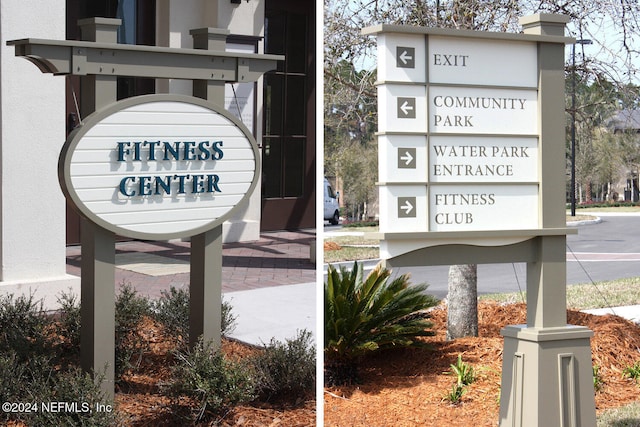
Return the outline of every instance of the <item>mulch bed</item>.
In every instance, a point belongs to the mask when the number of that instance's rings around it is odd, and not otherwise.
[[[172,351],[175,346],[165,335],[160,327],[153,320],[146,318],[140,328],[150,345],[150,351],[145,354],[138,369],[125,374],[120,390],[116,392],[115,400],[117,409],[126,419],[126,425],[133,427],[152,427],[175,426],[178,421],[187,422],[175,417],[171,399],[162,393],[162,384],[169,380],[173,358]],[[235,407],[214,419],[198,424],[200,426],[243,426],[247,427],[270,426],[315,426],[316,412],[316,403],[313,395],[309,396],[286,396],[279,401],[267,402],[257,401]],[[223,338],[222,351],[227,358],[238,360],[253,355],[261,349]],[[181,401],[186,407],[192,403],[186,401]]]
[[[368,358],[361,364],[361,383],[357,385],[327,388],[325,392],[324,407],[324,426],[421,426],[425,425],[444,426],[496,426],[499,418],[499,397],[501,377],[503,340],[498,331],[505,325],[526,323],[526,305],[483,302],[479,305],[479,337],[446,341],[446,308],[441,306],[431,312],[435,335],[426,339],[433,349],[408,349],[389,351]],[[598,366],[603,386],[596,394],[596,408],[598,412],[639,400],[640,388],[634,381],[623,377],[623,369],[640,361],[640,328],[631,322],[613,315],[597,316],[568,310],[568,324],[585,325],[595,332],[591,341],[593,364]],[[478,378],[467,387],[459,405],[453,405],[444,398],[456,381],[451,374],[450,365],[456,362],[458,354],[462,354],[462,360],[472,365]]]

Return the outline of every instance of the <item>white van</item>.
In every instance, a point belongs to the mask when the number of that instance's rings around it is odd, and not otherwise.
[[[332,225],[337,225],[339,222],[340,213],[339,212],[339,195],[334,191],[329,182],[325,177],[324,179],[324,220],[328,220]]]

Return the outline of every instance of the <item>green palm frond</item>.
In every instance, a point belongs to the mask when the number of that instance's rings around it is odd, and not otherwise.
[[[338,361],[352,360],[368,352],[394,347],[418,346],[423,344],[415,338],[432,334],[429,328],[433,325],[422,316],[414,315],[437,304],[437,300],[425,293],[426,285],[410,285],[408,275],[402,275],[390,281],[391,271],[378,266],[365,278],[362,263],[355,262],[353,267],[350,271],[343,267],[338,270],[329,265],[328,277],[325,286],[325,354],[329,360]]]

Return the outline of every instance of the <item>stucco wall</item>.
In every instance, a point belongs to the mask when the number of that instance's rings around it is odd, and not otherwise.
[[[22,289],[58,286],[61,290],[78,282],[66,275],[65,252],[65,202],[57,180],[57,163],[60,149],[65,139],[65,78],[41,73],[36,66],[23,58],[15,57],[14,47],[6,45],[7,40],[27,38],[65,39],[65,0],[38,0],[28,1],[8,0],[0,2],[0,254],[0,292]]]

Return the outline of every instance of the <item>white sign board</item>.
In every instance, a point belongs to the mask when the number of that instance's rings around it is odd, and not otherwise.
[[[380,232],[401,232],[478,231],[539,228],[539,140],[537,54],[536,42],[413,34],[387,33],[378,36],[378,131],[380,198]]]
[[[426,133],[427,129],[427,113],[426,90],[426,86],[394,85],[384,85],[384,87],[379,87],[378,96],[378,128],[393,132],[415,132]]]
[[[430,143],[429,160],[429,182],[444,182],[455,183],[460,182],[497,183],[538,182],[538,139],[534,137],[507,137],[503,138],[470,136],[433,136],[429,138]]]
[[[378,162],[379,166],[379,180],[382,182],[425,182],[427,179],[427,172],[428,168],[427,139],[427,135],[378,135],[378,142],[379,158],[388,160]]]
[[[380,231],[392,230],[395,232],[424,232],[428,231],[428,223],[426,220],[428,212],[427,186],[423,185],[393,185],[380,188]]]
[[[378,55],[379,61],[377,77],[379,81],[387,81],[423,83],[426,82],[425,49],[425,41],[424,37],[404,34],[381,34],[378,38]]]
[[[537,90],[518,90],[495,88],[483,88],[432,86],[429,90],[429,130],[433,133],[497,134],[536,135],[538,130],[537,123]]]
[[[489,185],[430,185],[429,190],[430,231],[466,231],[534,229],[538,227],[538,186],[534,185],[503,186]]]
[[[471,38],[429,36],[429,83],[436,83],[472,85],[479,85],[524,87],[537,88],[537,46],[536,42],[483,40]]]
[[[59,166],[59,177],[64,193],[83,216],[100,226],[121,235],[135,238],[162,239],[193,236],[208,230],[222,223],[248,197],[255,187],[259,173],[258,151],[256,143],[248,129],[229,113],[201,99],[176,95],[148,95],[124,100],[91,115],[70,136],[62,150]]]

